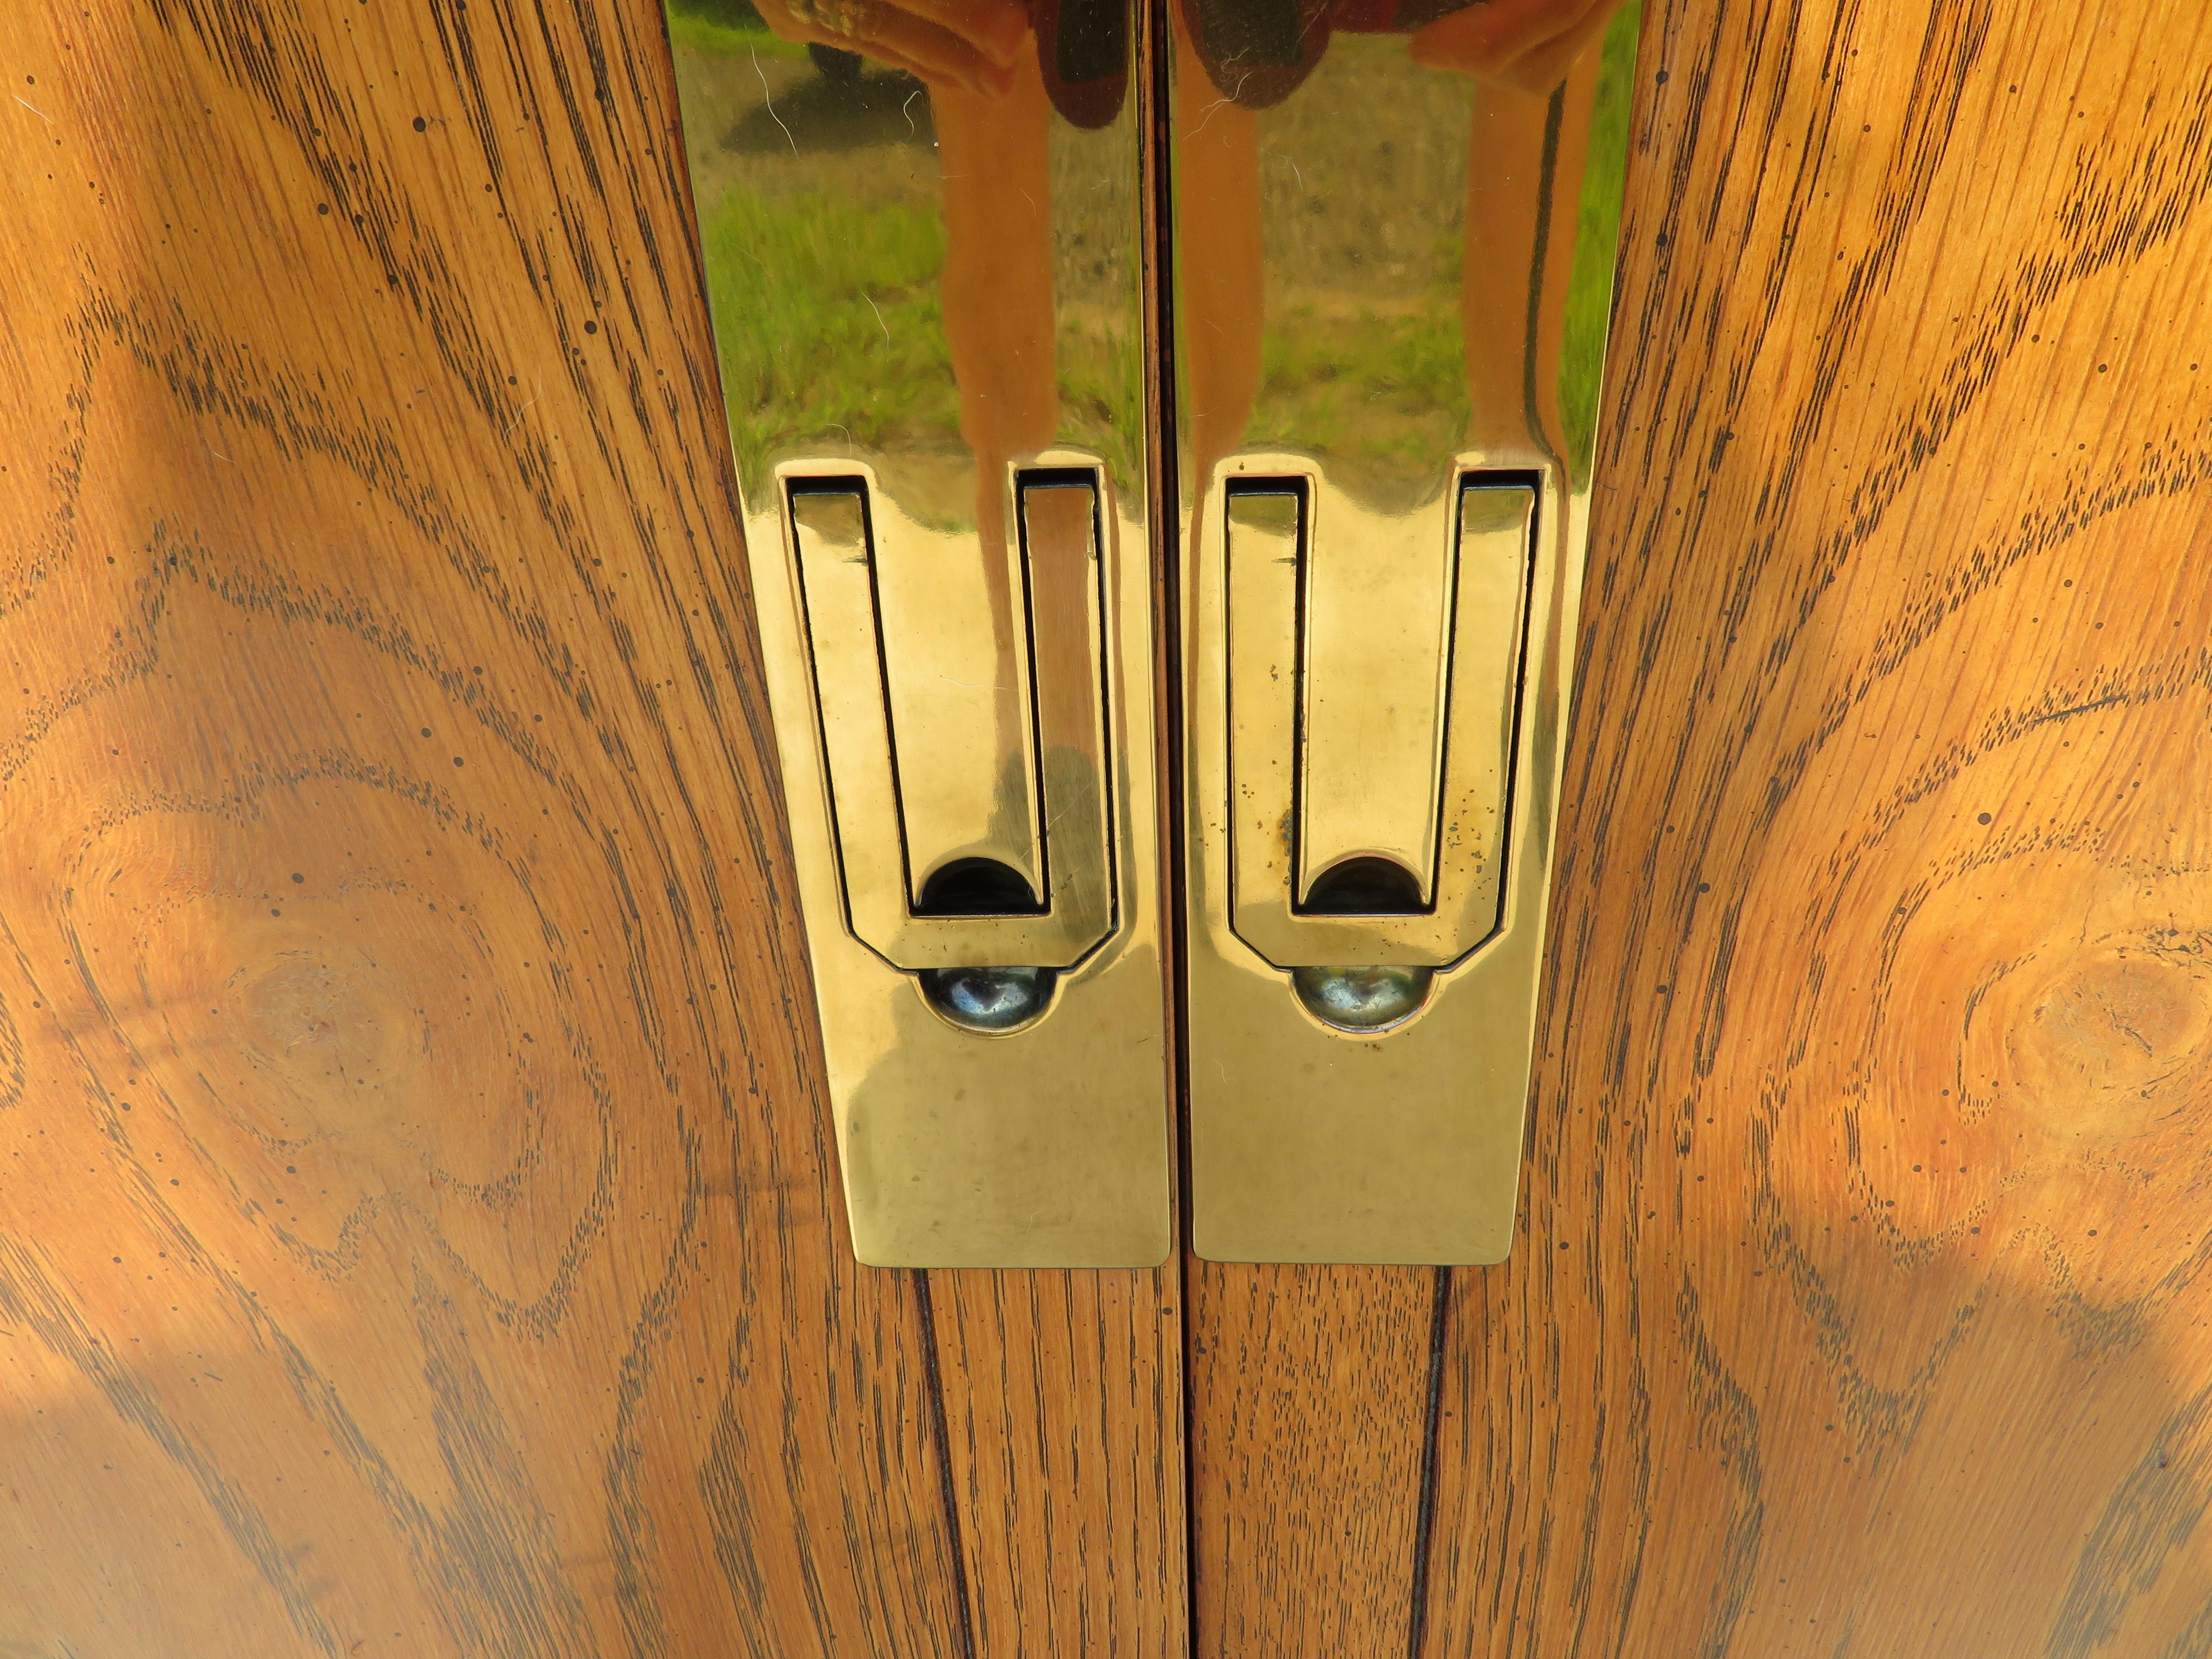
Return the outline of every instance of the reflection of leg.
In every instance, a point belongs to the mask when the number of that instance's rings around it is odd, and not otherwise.
[[[1018,695],[1018,653],[1024,648],[1010,569],[1006,471],[1008,462],[1049,446],[1058,426],[1049,181],[1049,107],[1033,51],[1022,52],[1011,93],[1000,99],[939,86],[931,94],[939,149],[948,244],[941,292],[947,343],[960,400],[962,430],[976,463],[976,531],[991,598],[997,659],[999,753],[1016,753],[1026,714]]]
[[[1261,382],[1264,279],[1257,136],[1254,113],[1232,103],[1214,89],[1194,52],[1178,7],[1174,13],[1176,40],[1177,264],[1180,282],[1178,342],[1188,389],[1189,443],[1201,489],[1218,461],[1242,443]]]
[[[1468,177],[1462,300],[1463,329],[1472,410],[1471,444],[1484,448],[1521,448],[1531,443],[1561,459],[1566,453],[1558,399],[1561,347],[1600,55],[1595,42],[1577,60],[1563,88],[1547,98],[1490,82],[1478,82]]]
[[[942,291],[947,338],[961,398],[963,430],[980,465],[1046,447],[1057,425],[1048,143],[1049,107],[1032,52],[1022,57],[1012,91],[1001,100],[940,88],[932,96],[939,148],[948,244]]]

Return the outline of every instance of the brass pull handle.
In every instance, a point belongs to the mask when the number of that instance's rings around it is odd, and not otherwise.
[[[1187,88],[1205,74],[1223,101],[1186,98],[1172,126],[1182,275],[1177,313],[1183,544],[1189,1191],[1194,1249],[1217,1260],[1484,1264],[1511,1246],[1540,980],[1565,697],[1587,525],[1596,388],[1621,182],[1632,18],[1601,49],[1564,40],[1557,76],[1449,58],[1472,39],[1446,9],[1420,66],[1386,40],[1307,40],[1272,82],[1218,56],[1242,38],[1224,28],[1182,45],[1176,71]],[[1352,155],[1341,140],[1378,99],[1426,109],[1434,146],[1414,155]],[[1407,395],[1407,360],[1440,340],[1449,352],[1413,365],[1425,396]],[[1279,155],[1299,168],[1287,188],[1263,164]],[[1596,121],[1601,71],[1613,107]]]
[[[1498,929],[1522,641],[1536,521],[1539,474],[1466,472],[1434,510],[1401,525],[1376,521],[1348,501],[1326,501],[1317,476],[1231,477],[1224,487],[1229,763],[1233,924],[1239,937],[1276,967],[1321,971],[1383,965],[1425,971],[1461,961]]]
[[[1105,0],[976,85],[906,77],[904,59],[866,34],[846,41],[862,58],[678,52],[679,82],[791,842],[854,1252],[864,1263],[908,1267],[1155,1266],[1172,1248],[1171,1113],[1161,913],[1152,537],[1148,505],[1139,115],[1117,58],[1127,0]],[[1076,240],[1089,250],[1078,270],[1056,251]]]
[[[1509,1242],[1548,863],[1552,771],[1557,754],[1559,532],[1555,465],[1503,469],[1462,462],[1436,500],[1409,514],[1382,515],[1282,456],[1228,462],[1197,536],[1191,674],[1222,685],[1192,734],[1194,791],[1226,812],[1194,814],[1191,970],[1193,1228],[1198,1252],[1230,1260],[1495,1261]]]
[[[1126,68],[1134,0],[1048,11],[1022,51],[913,63],[899,9],[769,8],[803,37],[837,36],[820,76],[794,58],[678,57],[792,840],[855,1249],[865,1262],[907,1267],[1154,1265],[1173,1243],[1161,800],[1180,787],[1191,1241],[1206,1256],[1312,1261],[1489,1262],[1510,1243],[1616,213],[1633,25],[1595,46],[1607,7],[1581,7],[1569,32],[1488,29],[1455,0],[1392,8],[1218,0],[1152,17],[1173,87]],[[1182,776],[1164,779],[1155,739],[1162,669],[1181,678]],[[1150,521],[1153,466],[1171,466],[1182,523]],[[1169,582],[1180,584],[1181,636],[1154,652]],[[1376,143],[1365,118],[1384,101],[1412,144]]]
[[[871,510],[866,477],[790,471],[784,475],[828,781],[836,856],[851,931],[896,969],[1070,969],[1104,942],[1113,926],[1115,882],[1103,684],[1106,659],[1098,472],[1060,468],[1018,471],[1012,481],[1018,533],[1001,571],[942,556],[934,538],[880,501]]]
[[[932,524],[908,508],[889,481],[915,471],[909,458],[785,460],[767,483],[769,511],[748,518],[749,539],[854,1246],[862,1261],[885,1266],[1147,1266],[1164,1259],[1171,1242],[1149,678],[1150,645],[1148,572],[1116,555],[1132,532],[1104,461],[1060,450],[1004,471],[1006,535]]]

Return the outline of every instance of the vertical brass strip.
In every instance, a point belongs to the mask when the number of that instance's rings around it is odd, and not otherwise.
[[[1587,474],[1622,167],[1634,13],[1594,5],[1547,58],[1499,58],[1476,0],[1352,15],[1221,0],[1176,65],[1215,89],[1174,125],[1184,279],[1178,288],[1186,759],[1188,1135],[1194,1249],[1220,1261],[1473,1265],[1502,1261],[1512,1248],[1590,495]],[[1270,585],[1248,580],[1249,492],[1302,475],[1310,501],[1302,730],[1263,695],[1275,655],[1253,650],[1250,611]],[[1291,757],[1304,769],[1294,803],[1272,775]],[[1431,743],[1428,714],[1440,683],[1447,714]]]
[[[1444,833],[1443,751],[1449,726],[1448,689],[1454,677],[1450,642],[1457,612],[1450,597],[1459,552],[1455,528],[1432,517],[1413,550],[1391,556],[1364,536],[1332,528],[1325,514],[1298,538],[1297,783],[1290,896],[1293,911],[1305,911],[1322,880],[1347,858],[1379,856],[1400,866],[1418,886],[1420,909],[1434,910]]]
[[[800,50],[820,25],[763,0],[766,28],[716,29],[674,52],[767,682],[854,1247],[860,1261],[893,1267],[1157,1267],[1174,1245],[1158,836],[1158,575],[1150,564],[1147,399],[1158,405],[1158,337],[1147,320],[1158,213],[1144,201],[1150,99],[1128,97],[1127,0],[1006,13],[1007,52],[978,77],[908,75],[883,8],[846,8],[855,30],[834,55]],[[1017,543],[1046,532],[1042,562],[1024,569]],[[870,601],[857,520],[873,549]]]
[[[1102,491],[1097,473],[1085,471],[1026,472],[1017,481],[1027,653],[1030,662],[1032,742],[1038,760],[1039,863],[1044,896],[1054,908],[1100,913],[1103,926],[1111,927],[1120,917],[1115,873],[1119,853],[1110,831],[1110,805],[1115,792],[1107,732],[1111,697]],[[1087,675],[1069,672],[1063,662],[1080,653],[1089,655],[1093,671]],[[1057,672],[1038,672],[1041,663]]]
[[[832,836],[839,848],[844,906],[849,924],[860,930],[866,921],[853,915],[852,890],[908,885],[911,864],[900,802],[896,735],[881,647],[882,619],[872,527],[866,512],[865,481],[858,478],[828,478],[787,491],[787,507],[799,579],[798,591],[824,762]],[[839,792],[838,779],[861,786]]]
[[[1515,644],[1516,667],[1505,737],[1508,753],[1519,753],[1529,700],[1529,679],[1527,668],[1534,643],[1529,636],[1537,599],[1535,585],[1541,573],[1540,538],[1552,532],[1547,515],[1564,512],[1565,503],[1555,495],[1547,501],[1544,489],[1534,486],[1527,538],[1527,572]],[[1523,847],[1516,843],[1514,830],[1521,791],[1528,787],[1518,767],[1508,768],[1500,808],[1501,823],[1496,860],[1500,875],[1499,926],[1504,926],[1507,883],[1516,860],[1525,854]],[[1553,855],[1547,846],[1540,852],[1547,860]],[[1571,678],[1571,659],[1564,672]]]
[[[919,905],[932,876],[954,848],[993,858],[1020,874],[1042,906],[1048,883],[1042,865],[1042,769],[1032,722],[1017,716],[1036,701],[1031,664],[1023,647],[1016,536],[971,559],[948,556],[947,539],[917,524],[880,489],[869,526],[879,625],[877,643],[896,751],[901,831],[910,850],[904,900]]]
[[[1297,878],[1304,730],[1304,696],[1310,502],[1301,479],[1264,479],[1227,492],[1224,514],[1225,683],[1224,700],[1232,878],[1237,892],[1291,892]]]
[[[1496,832],[1484,878],[1472,891],[1454,894],[1456,904],[1478,909],[1485,920],[1467,931],[1485,933],[1504,924],[1504,903],[1510,864],[1517,851],[1511,836],[1517,769],[1511,763],[1521,741],[1531,610],[1547,508],[1540,474],[1522,471],[1463,475],[1455,506],[1455,543],[1445,732],[1440,754],[1440,823],[1457,823],[1467,839],[1475,840],[1492,775],[1504,779],[1495,800]],[[1437,881],[1443,881],[1441,832]]]

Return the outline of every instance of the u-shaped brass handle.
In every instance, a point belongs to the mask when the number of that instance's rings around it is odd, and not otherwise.
[[[1603,9],[1524,8],[1510,39],[1457,3],[1089,0],[1040,6],[1014,63],[900,26],[901,8],[767,7],[793,37],[839,46],[819,76],[792,56],[679,54],[678,70],[792,835],[855,1246],[863,1261],[902,1266],[1148,1266],[1172,1247],[1170,1025],[1187,1046],[1189,1239],[1200,1254],[1234,1259],[1480,1263],[1503,1257],[1511,1233],[1626,131],[1633,15],[1601,40]],[[1163,864],[1180,866],[1182,1006],[1170,1010]]]

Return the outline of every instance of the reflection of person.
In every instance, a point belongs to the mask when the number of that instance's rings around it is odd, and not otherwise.
[[[1179,7],[1173,16],[1177,60],[1173,118],[1176,145],[1179,304],[1176,332],[1187,390],[1187,436],[1199,489],[1206,489],[1216,465],[1241,443],[1258,395],[1262,368],[1264,263],[1257,129],[1254,112],[1218,92],[1202,66],[1184,11]]]
[[[889,67],[915,75],[934,88],[954,85],[985,95],[1006,93],[1030,30],[1024,9],[1015,0],[904,0],[895,5],[885,0],[755,0],[764,21],[781,39],[856,52]]]
[[[1413,62],[1469,75],[1477,83],[1465,221],[1462,330],[1474,424],[1468,442],[1494,451],[1538,447],[1564,459],[1557,374],[1583,167],[1603,28],[1621,0],[1488,0],[1437,15],[1437,0],[1181,0],[1174,6],[1180,303],[1176,327],[1187,386],[1187,436],[1200,485],[1243,441],[1261,387],[1265,276],[1256,108],[1290,96],[1324,52],[1330,29],[1407,31]],[[1018,721],[1015,605],[1007,582],[1007,466],[1051,446],[1059,431],[1048,137],[1062,53],[1042,66],[1029,6],[1009,0],[758,0],[764,18],[786,38],[838,46],[915,74],[928,86],[939,140],[947,249],[940,292],[962,428],[977,467],[976,520],[1000,623],[1005,722]],[[1546,246],[1534,241],[1540,202],[1552,202]],[[1069,0],[1047,0],[1046,34]]]
[[[1034,52],[1024,52],[1000,94],[977,93],[963,87],[933,90],[932,103],[939,144],[947,245],[941,292],[948,349],[960,398],[961,428],[976,463],[976,521],[991,591],[998,656],[1000,751],[1012,754],[1025,714],[1018,696],[1020,639],[1008,565],[1007,473],[1009,465],[1052,445],[1059,428],[1048,143],[1049,109]],[[1058,648],[1081,652],[1080,634]]]
[[[1181,337],[1190,398],[1190,441],[1201,479],[1241,442],[1260,389],[1264,282],[1257,132],[1251,110],[1287,97],[1319,60],[1331,28],[1408,30],[1414,62],[1468,74],[1479,82],[1466,216],[1463,332],[1478,443],[1496,442],[1504,421],[1560,450],[1556,374],[1531,372],[1557,361],[1575,222],[1572,190],[1552,217],[1553,245],[1540,250],[1525,239],[1548,178],[1579,179],[1595,86],[1599,37],[1622,0],[1485,0],[1436,15],[1436,0],[1183,0],[1174,7],[1180,214]],[[988,544],[1003,544],[1005,465],[1048,444],[1057,431],[1048,137],[1051,102],[1024,0],[758,0],[763,17],[783,37],[847,48],[914,74],[930,87],[940,147],[948,248],[942,289],[949,347],[961,399],[961,426],[979,465],[978,522]],[[1553,94],[1565,103],[1553,125]]]
[[[1564,464],[1567,452],[1559,397],[1567,292],[1578,226],[1579,185],[1586,161],[1600,62],[1597,41],[1618,0],[1601,0],[1569,30],[1516,51],[1515,39],[1461,26],[1468,13],[1455,14],[1423,30],[1412,42],[1416,60],[1478,76],[1467,181],[1462,292],[1462,339],[1477,444],[1491,444],[1506,432],[1524,433]],[[1548,195],[1552,208],[1538,246],[1540,203]],[[1548,85],[1522,77],[1553,74]]]
[[[1009,568],[1008,468],[1051,447],[1059,433],[1049,136],[1052,106],[1026,7],[1009,0],[758,0],[763,17],[785,38],[835,45],[914,74],[927,87],[939,153],[946,246],[940,291],[947,348],[959,400],[961,430],[976,464],[976,531],[991,601],[997,659],[999,753],[1015,754],[1028,717],[1021,702],[1018,655],[1025,648]],[[1086,652],[1081,616],[1037,618],[1041,657]],[[997,780],[1000,790],[1022,799],[1019,768]]]
[[[1027,7],[1015,0],[757,0],[763,17],[784,38],[838,46],[913,74],[928,87],[939,156],[947,247],[941,290],[949,352],[961,399],[961,427],[979,465],[979,520],[988,542],[1004,538],[1004,469],[1010,459],[1048,447],[1058,427],[1054,351],[1048,101]]]
[[[1603,30],[1622,0],[1491,0],[1453,10],[1413,30],[1408,52],[1417,64],[1467,73],[1477,82],[1465,222],[1462,328],[1474,426],[1468,441],[1483,448],[1535,442],[1564,459],[1558,378],[1568,273],[1577,231],[1576,189],[1585,161]],[[1256,109],[1285,98],[1320,60],[1315,42],[1332,27],[1382,27],[1407,10],[1370,0],[1341,0],[1331,11],[1305,19],[1300,50],[1282,44],[1258,67],[1233,54],[1206,50],[1194,31],[1241,46],[1270,38],[1243,15],[1255,0],[1188,0],[1175,13],[1181,298],[1178,332],[1188,392],[1188,440],[1200,488],[1242,441],[1261,388],[1264,279]],[[1540,201],[1553,202],[1546,246],[1534,241]]]
[[[1586,49],[1595,46],[1623,0],[1489,0],[1453,11],[1423,27],[1412,39],[1411,52],[1415,62],[1429,66],[1456,70],[1538,96],[1546,96],[1566,82]],[[1590,52],[1587,68],[1594,74],[1595,53]]]

